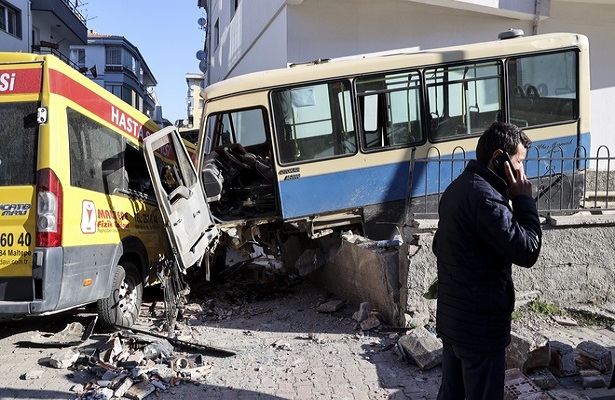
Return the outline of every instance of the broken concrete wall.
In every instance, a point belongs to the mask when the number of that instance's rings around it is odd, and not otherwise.
[[[332,246],[327,256],[327,261],[326,265],[313,272],[310,277],[318,286],[350,302],[357,304],[368,302],[369,308],[377,310],[382,320],[388,324],[397,325],[399,318],[399,291],[400,287],[398,256],[397,248],[380,248],[371,240],[366,239],[363,241],[354,243],[343,239],[339,246]]]
[[[540,299],[557,305],[561,307],[571,303],[591,302],[600,304],[615,301],[615,263],[613,239],[615,235],[615,227],[603,225],[560,225],[554,226],[545,223],[543,227],[543,245],[539,259],[535,266],[530,269],[513,266],[513,274],[518,300],[531,293]],[[400,298],[402,312],[400,323],[410,327],[423,325],[434,319],[436,301],[424,299],[423,295],[437,274],[436,259],[432,251],[433,233],[436,229],[412,229],[408,228],[404,234],[406,243],[413,241],[416,247],[405,245],[400,249],[400,280],[402,287]]]

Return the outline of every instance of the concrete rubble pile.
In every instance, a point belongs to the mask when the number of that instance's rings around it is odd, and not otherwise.
[[[129,331],[123,331],[112,334],[104,345],[96,348],[91,354],[71,348],[61,350],[49,356],[48,363],[51,367],[71,369],[74,374],[84,370],[95,377],[80,388],[74,387],[80,399],[97,400],[119,399],[123,398],[140,400],[155,392],[161,392],[185,382],[197,383],[214,367],[205,361],[201,354],[189,354],[176,351],[173,345],[168,340],[144,334],[136,334]]]
[[[533,331],[520,329],[512,333],[512,340],[506,352],[507,367],[505,385],[505,400],[545,400],[560,399],[573,400],[587,400],[591,399],[583,391],[593,389],[606,389],[613,368],[611,351],[607,348],[589,340],[581,342],[575,347],[565,343],[553,341]],[[416,327],[400,337],[398,343],[398,351],[406,356],[423,370],[428,370],[442,363],[442,343],[433,332],[424,327]]]

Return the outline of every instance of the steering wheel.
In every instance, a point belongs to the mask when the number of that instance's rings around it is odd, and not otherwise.
[[[238,152],[234,149],[225,146],[223,149],[224,154],[226,155],[230,162],[241,168],[247,169],[251,168],[251,166],[243,161],[243,157],[245,153],[241,154],[237,154]],[[243,147],[240,148],[243,150]]]

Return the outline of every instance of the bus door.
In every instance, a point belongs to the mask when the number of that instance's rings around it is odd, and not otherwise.
[[[195,264],[199,264],[211,245],[215,243],[218,232],[194,165],[178,131],[171,125],[144,139],[145,157],[167,234],[173,246],[180,268],[184,271]]]

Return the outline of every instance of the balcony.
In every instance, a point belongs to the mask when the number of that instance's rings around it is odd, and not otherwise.
[[[57,57],[75,69],[82,73],[86,73],[87,67],[85,70],[75,63],[67,56],[60,51],[58,44],[40,40],[42,41],[37,45],[32,45],[32,52],[43,55],[47,54],[51,54]]]
[[[31,0],[31,9],[34,14],[39,14],[42,18],[71,44],[87,44],[87,28],[85,19],[69,0]]]

